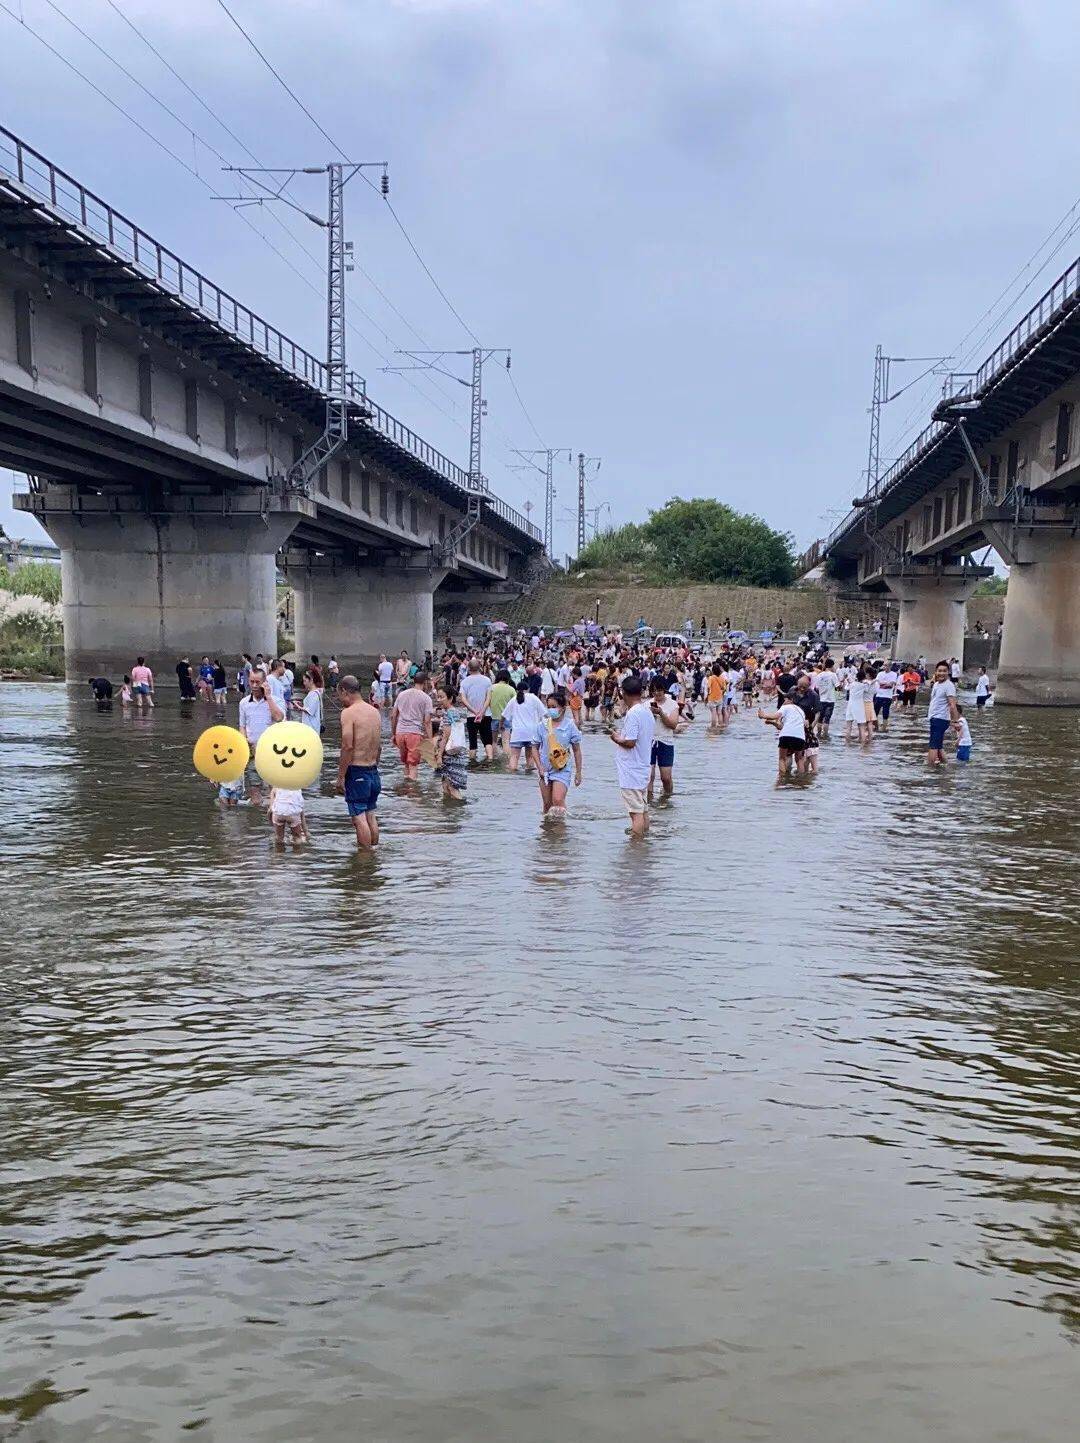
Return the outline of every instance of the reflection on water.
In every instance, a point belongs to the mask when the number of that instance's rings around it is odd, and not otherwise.
[[[1080,1293],[1076,840],[1080,719],[1066,712],[974,715],[975,763],[934,776],[921,767],[922,726],[905,717],[867,752],[833,741],[811,785],[773,785],[775,737],[748,717],[717,738],[698,730],[678,744],[677,793],[643,847],[628,844],[607,740],[585,738],[586,779],[564,828],[539,826],[533,783],[497,769],[472,774],[467,808],[444,806],[432,779],[410,790],[387,758],[379,855],[357,859],[340,798],[312,799],[310,851],[278,855],[257,812],[219,813],[189,760],[206,709],[165,700],[152,716],[105,714],[59,686],[0,691],[6,790],[1,848],[4,1199],[0,1328],[0,1438],[51,1440],[334,1440],[651,1443],[655,1440],[1062,1440],[1074,1438]]]

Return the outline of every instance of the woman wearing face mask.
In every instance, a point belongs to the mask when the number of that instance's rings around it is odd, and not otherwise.
[[[561,685],[546,700],[546,717],[537,727],[531,751],[538,768],[540,791],[544,816],[563,817],[566,811],[566,798],[572,779],[575,786],[581,786],[582,776],[581,734],[568,709],[568,693]]]

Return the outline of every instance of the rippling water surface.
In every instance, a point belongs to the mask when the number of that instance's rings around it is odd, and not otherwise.
[[[157,1443],[189,1436],[226,1443],[715,1443],[886,1443],[1074,1440],[1080,1393],[1080,1029],[1076,862],[1080,719],[1073,712],[974,713],[975,763],[932,776],[921,765],[922,724],[906,718],[866,752],[832,741],[813,784],[774,786],[775,735],[748,717],[717,738],[698,728],[678,744],[677,791],[642,847],[627,842],[608,741],[586,736],[585,779],[565,828],[539,825],[534,784],[496,769],[472,775],[467,808],[445,807],[431,778],[410,793],[385,757],[382,848],[358,860],[340,798],[313,798],[309,851],[277,856],[255,810],[221,814],[190,766],[190,748],[210,709],[165,699],[153,715],[97,714],[89,698],[55,685],[0,690],[5,795],[0,833],[0,1061],[0,1439]]]

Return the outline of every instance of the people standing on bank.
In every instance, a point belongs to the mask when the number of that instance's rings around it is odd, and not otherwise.
[[[153,708],[154,679],[152,671],[146,664],[143,656],[138,656],[134,667],[131,672],[131,685],[133,696],[140,709]]]
[[[379,831],[376,810],[381,784],[378,764],[381,747],[381,719],[379,710],[363,700],[359,681],[352,674],[340,678],[337,690],[341,706],[341,745],[336,790],[344,795],[359,850],[368,850],[378,845]]]
[[[623,679],[621,691],[626,710],[619,731],[609,730],[608,734],[617,748],[616,765],[619,787],[630,818],[631,834],[637,838],[644,837],[648,830],[647,793],[652,745],[655,735],[655,720],[649,707],[642,700],[642,682],[632,674]]]
[[[931,765],[940,765],[945,763],[944,740],[950,725],[955,726],[960,718],[956,698],[956,687],[950,676],[950,663],[945,659],[936,664],[928,711],[929,739],[927,763]]]

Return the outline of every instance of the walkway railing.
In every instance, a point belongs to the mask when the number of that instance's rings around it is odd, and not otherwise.
[[[281,368],[325,394],[327,389],[327,366],[190,265],[109,204],[5,128],[0,125],[0,171],[29,196],[72,225],[77,225],[89,238]],[[367,397],[365,380],[353,371],[346,376],[346,392],[364,403],[371,416],[366,424],[456,487],[467,489],[468,473]],[[484,500],[501,518],[535,541],[543,540],[541,531],[513,508],[488,493]]]

